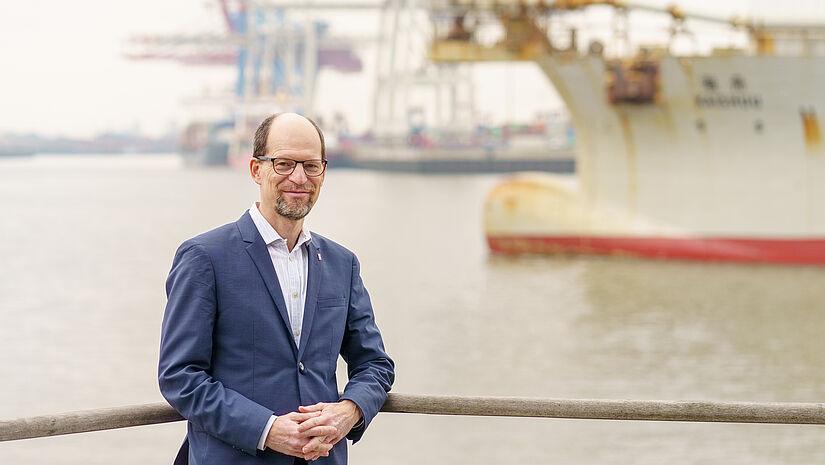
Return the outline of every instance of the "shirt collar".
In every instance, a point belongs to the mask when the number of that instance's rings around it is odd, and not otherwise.
[[[268,245],[278,241],[282,241],[286,244],[286,239],[282,238],[267,220],[262,216],[255,201],[251,206],[249,212],[251,218],[263,240]],[[299,247],[306,243],[309,243],[312,239],[310,231],[303,226],[296,243],[296,247]]]

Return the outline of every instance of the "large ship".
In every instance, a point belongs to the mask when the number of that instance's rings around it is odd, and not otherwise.
[[[469,33],[457,40],[444,33],[432,43],[431,58],[440,62],[515,60],[534,61],[543,70],[565,102],[573,120],[577,138],[576,177],[566,178],[545,174],[525,174],[507,179],[491,191],[485,205],[485,228],[490,249],[497,253],[574,253],[627,254],[668,258],[789,263],[825,263],[825,153],[818,115],[825,111],[825,93],[820,86],[825,80],[825,26],[752,24],[735,20],[727,23],[748,36],[748,46],[714,50],[706,55],[676,56],[667,48],[639,48],[631,55],[609,57],[602,42],[593,41],[582,48],[577,42],[577,29],[563,29],[569,34],[564,48],[557,45],[552,28],[566,11],[596,4],[611,5],[621,13],[635,7],[620,2],[587,0],[535,4],[515,3],[465,4],[450,2],[441,12],[464,21],[470,15],[497,21],[504,32],[500,39],[486,42]],[[684,29],[688,15],[673,6],[662,12],[671,16],[673,34]]]

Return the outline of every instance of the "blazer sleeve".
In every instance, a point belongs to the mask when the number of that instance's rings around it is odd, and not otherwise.
[[[212,336],[217,310],[215,275],[211,260],[203,247],[190,240],[181,245],[177,252],[166,283],[167,303],[162,325],[158,374],[159,386],[162,394],[172,407],[197,428],[251,455],[257,455],[257,445],[262,432],[273,412],[229,388],[211,376]]]
[[[362,412],[364,424],[350,431],[347,437],[355,442],[359,440],[371,421],[375,417],[386,400],[394,380],[394,363],[385,350],[381,335],[376,324],[369,296],[360,277],[360,265],[357,258],[353,255],[350,294],[347,321],[341,349],[341,355],[347,364],[349,380],[340,399],[348,399],[354,402]]]

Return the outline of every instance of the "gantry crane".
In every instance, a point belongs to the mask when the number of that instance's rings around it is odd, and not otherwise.
[[[133,59],[158,59],[171,60],[189,65],[233,66],[237,69],[234,90],[228,94],[190,98],[186,102],[193,106],[211,105],[223,108],[226,116],[214,121],[197,121],[184,132],[181,147],[184,152],[198,152],[200,158],[206,157],[208,163],[223,163],[227,156],[234,154],[242,158],[248,155],[250,127],[263,115],[278,111],[295,111],[310,115],[315,114],[314,101],[316,81],[320,68],[329,68],[346,73],[362,71],[362,63],[353,50],[354,44],[339,37],[331,37],[327,34],[328,24],[306,17],[302,22],[287,17],[285,8],[275,4],[251,0],[219,0],[218,4],[227,29],[221,33],[146,35],[131,38],[126,56]],[[225,134],[231,128],[234,135]]]

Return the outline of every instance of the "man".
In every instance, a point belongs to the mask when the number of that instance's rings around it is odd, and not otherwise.
[[[315,123],[299,115],[286,113],[268,116],[256,130],[250,174],[260,188],[260,199],[238,220],[186,241],[178,249],[166,285],[168,300],[162,327],[158,381],[164,398],[188,421],[187,438],[175,463],[206,464],[298,464],[320,458],[319,463],[346,464],[346,438],[357,441],[385,401],[394,379],[394,364],[385,351],[367,293],[361,281],[359,263],[354,254],[339,245],[302,227],[304,219],[317,199],[324,180],[326,164],[323,135]],[[335,372],[339,353],[348,364],[349,381],[339,397]]]

